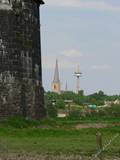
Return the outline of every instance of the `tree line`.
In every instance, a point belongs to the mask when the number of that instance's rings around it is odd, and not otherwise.
[[[103,92],[104,91],[99,91],[95,93],[89,95],[85,95],[83,90],[82,92],[82,90],[77,94],[71,91],[66,91],[59,94],[52,92],[45,92],[45,105],[48,113],[52,115],[56,115],[58,110],[59,109],[63,109],[63,111],[66,107],[66,101],[72,101],[73,104],[77,106],[86,106],[92,104],[90,105],[103,106],[105,103],[105,101],[110,101],[120,100],[120,95],[108,95]],[[112,107],[110,108],[99,109],[99,111],[97,110],[93,110],[90,115],[93,116],[93,114],[96,115],[103,115],[108,116],[112,115],[117,116],[119,115],[120,117],[120,105],[112,105]],[[71,115],[77,115],[82,114],[82,110],[75,107],[73,108],[75,109],[71,110]]]

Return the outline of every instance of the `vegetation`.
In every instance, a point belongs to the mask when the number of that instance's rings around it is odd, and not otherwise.
[[[95,154],[97,149],[96,140],[96,133],[101,131],[103,139],[103,145],[109,142],[116,134],[120,133],[120,105],[111,103],[109,107],[105,107],[89,108],[88,105],[91,104],[98,106],[104,105],[104,101],[112,101],[120,98],[117,96],[107,96],[101,91],[88,96],[84,95],[83,91],[80,91],[78,95],[72,92],[65,92],[60,95],[52,92],[45,93],[45,105],[47,112],[47,118],[40,121],[25,119],[21,117],[17,117],[11,118],[4,120],[0,120],[0,155],[5,152],[10,153],[15,153],[19,154],[24,152],[25,156],[29,153],[45,157],[40,159],[59,159],[58,157],[62,157],[61,159],[65,159],[74,160],[78,160],[80,156],[85,156],[90,157]],[[120,137],[114,140],[112,144],[105,150],[104,154],[107,156],[115,156],[119,157],[120,153]],[[59,110],[67,111],[68,115],[64,118],[56,118]],[[69,100],[73,103],[69,103],[68,99]],[[23,159],[28,159],[26,158],[20,158]]]
[[[107,117],[112,117],[117,118],[118,117],[119,119],[120,115],[120,105],[112,105],[111,107],[107,108],[106,107],[104,112]]]
[[[104,94],[104,92],[100,91],[91,95],[85,96],[83,91],[80,91],[79,94],[76,94],[70,91],[68,92],[64,92],[61,94],[60,95],[56,93],[51,92],[47,92],[45,95],[45,101],[47,113],[48,117],[57,117],[57,115],[60,109],[64,110],[69,116],[69,117],[73,118],[77,119],[76,118],[80,119],[82,117],[93,117],[95,118],[100,117],[104,118],[105,117],[120,117],[120,104],[114,104],[115,99],[116,100],[120,102],[120,96],[114,95],[116,96],[109,96]],[[105,106],[105,101],[109,102],[107,106]],[[70,100],[73,103],[69,103]],[[91,106],[93,107],[90,107]],[[102,106],[104,107],[101,107]]]
[[[71,91],[66,91],[61,94],[60,95],[56,93],[52,92],[46,92],[45,95],[45,101],[47,101],[47,103],[51,101],[55,101],[56,102],[60,101],[62,105],[63,108],[64,104],[63,106],[64,102],[64,100],[73,100],[74,103],[79,105],[90,104],[94,104],[98,106],[103,105],[105,101],[111,101],[120,100],[120,95],[116,95],[110,96],[106,95],[103,91],[100,91],[96,93],[89,95],[85,96],[87,95],[84,95],[84,91],[79,91],[79,94],[77,94]],[[58,105],[58,107],[61,107],[61,105]]]
[[[33,153],[46,154],[50,154],[54,155],[65,154],[70,155],[68,154],[77,155],[91,155],[96,153],[96,134],[98,131],[102,133],[103,137],[104,144],[110,140],[115,134],[120,133],[120,127],[118,124],[120,123],[120,119],[110,119],[102,120],[88,119],[74,120],[67,118],[69,119],[51,119],[39,121],[33,121],[24,119],[20,117],[16,117],[18,118],[14,118],[0,121],[0,142],[1,150],[4,149],[5,144],[9,152],[13,152],[17,153],[24,152],[28,153],[29,152]],[[116,139],[113,143],[105,152],[106,155],[118,155],[120,150],[120,138]],[[88,124],[92,124],[90,123],[94,124],[98,123],[98,125],[102,124],[106,124],[106,127],[100,127],[99,129],[95,127],[91,128]],[[87,126],[89,127],[83,128],[77,128],[77,127],[82,124]]]

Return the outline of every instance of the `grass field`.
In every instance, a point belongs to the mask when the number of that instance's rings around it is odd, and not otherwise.
[[[94,119],[87,119],[78,120],[62,119],[47,120],[37,121],[33,121],[25,120],[21,118],[14,118],[8,120],[0,121],[0,149],[1,153],[7,153],[5,152],[14,153],[26,153],[45,155],[56,155],[54,156],[61,155],[83,155],[90,156],[96,153],[96,134],[97,132],[101,132],[103,137],[103,144],[104,144],[108,143],[110,139],[118,133],[120,133],[120,119],[106,119],[102,120]],[[107,156],[115,156],[120,157],[120,137],[118,137],[107,149],[104,153]],[[79,125],[85,125],[89,127],[84,128],[77,128],[75,127]],[[92,127],[89,126],[95,125],[93,124],[97,124],[94,126],[100,125],[100,128]],[[106,124],[103,128],[102,124]],[[87,125],[90,124],[92,125]]]

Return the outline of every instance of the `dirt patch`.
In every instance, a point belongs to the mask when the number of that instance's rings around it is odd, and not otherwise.
[[[57,155],[45,154],[47,155],[37,154],[29,154],[25,153],[27,154],[11,153],[10,155],[10,153],[6,156],[8,157],[4,156],[6,157],[0,157],[0,160],[92,160],[92,157],[88,157],[79,155],[65,155],[63,154]],[[104,160],[120,160],[120,158],[116,157],[108,157],[104,158]]]
[[[90,123],[88,124],[79,124],[75,126],[76,129],[80,129],[93,128],[99,128],[97,129],[101,128],[104,128],[108,126],[107,124],[99,123]]]

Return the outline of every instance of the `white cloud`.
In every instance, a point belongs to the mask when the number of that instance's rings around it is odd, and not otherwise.
[[[81,56],[82,58],[83,54],[81,54],[79,50],[71,49],[69,50],[64,50],[63,52],[59,52],[61,53],[57,55],[58,54],[47,54],[49,55],[43,54],[42,63],[43,61],[42,65],[43,63],[43,68],[47,68],[51,69],[49,68],[53,69],[55,66],[56,57],[58,59],[59,63],[61,69],[66,69],[67,67],[67,69],[71,68],[75,68],[76,65],[80,63],[81,59]]]
[[[73,49],[69,50],[66,50],[61,53],[61,55],[67,57],[72,57],[74,58],[77,57],[75,58],[80,57],[84,55],[80,53],[80,51]]]
[[[74,49],[70,49],[68,50],[64,50],[62,53],[61,51],[60,58],[62,64],[62,68],[73,68],[78,64],[80,64],[81,59],[84,55],[78,50]]]
[[[91,67],[93,70],[97,70],[106,71],[111,70],[112,66],[110,65],[104,64],[102,65],[94,65]]]
[[[120,5],[112,5],[114,4],[107,0],[66,0],[62,1],[58,0],[46,0],[46,4],[53,6],[69,7],[75,7],[85,9],[90,9],[103,10],[118,11],[120,11]]]
[[[55,62],[57,57],[59,65],[60,71],[62,69],[66,69],[73,68],[76,64],[73,63],[73,62],[66,58],[64,58],[58,55],[58,57],[55,56],[57,55],[46,55],[48,56],[43,56],[42,60],[43,68],[44,69],[54,69],[55,67]]]

